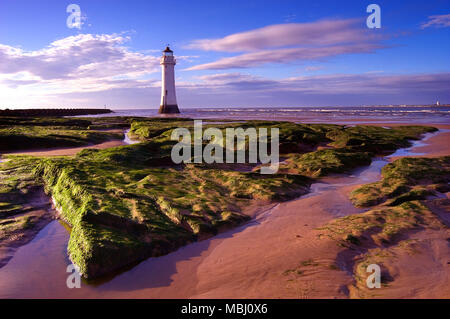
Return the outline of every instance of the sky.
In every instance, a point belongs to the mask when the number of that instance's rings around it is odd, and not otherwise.
[[[277,107],[418,104],[450,103],[450,0],[369,1],[233,0],[138,1],[134,0],[69,0],[0,0],[0,108],[108,107],[114,109],[157,109],[160,101],[161,72],[159,61],[162,49],[169,43],[177,59],[176,72],[177,97],[180,108],[223,107]],[[365,9],[374,2],[381,10],[381,28],[368,28],[366,19],[372,14]],[[68,27],[74,22],[67,11],[69,4],[77,4],[81,10],[80,28]]]

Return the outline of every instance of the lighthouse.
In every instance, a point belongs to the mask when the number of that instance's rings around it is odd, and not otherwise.
[[[180,113],[178,107],[176,98],[175,85],[175,78],[174,69],[176,61],[173,55],[173,51],[167,46],[163,52],[163,56],[161,57],[160,64],[162,68],[162,76],[161,99],[159,113],[163,114],[176,113]]]

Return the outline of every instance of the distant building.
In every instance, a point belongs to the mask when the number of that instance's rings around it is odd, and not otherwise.
[[[180,113],[178,107],[176,98],[175,85],[175,79],[174,68],[176,61],[173,55],[173,51],[167,46],[163,52],[163,56],[161,58],[160,63],[162,67],[162,76],[161,99],[159,113],[163,114],[174,113]]]

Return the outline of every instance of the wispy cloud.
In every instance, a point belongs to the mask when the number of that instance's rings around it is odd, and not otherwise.
[[[310,72],[318,71],[324,69],[324,66],[306,66],[304,69],[305,71]]]
[[[271,89],[278,84],[273,80],[252,75],[235,72],[236,73],[227,73],[207,75],[196,77],[200,81],[192,83],[180,83],[178,86],[182,88],[193,89],[207,89],[209,90],[214,89],[223,93],[222,89],[234,91],[255,90]]]
[[[284,16],[284,22],[288,23],[294,21],[297,17],[297,15],[295,14],[291,14]]]
[[[437,15],[429,16],[427,22],[422,24],[421,27],[423,29],[434,26],[435,27],[450,27],[450,14],[445,14],[447,15]]]
[[[291,46],[330,45],[341,43],[350,43],[366,41],[369,36],[367,30],[362,27],[359,20],[351,19],[346,20],[325,20],[309,23],[292,23],[272,25],[249,31],[232,34],[220,39],[202,39],[193,41],[187,47],[193,49],[199,49],[207,51],[238,52],[242,52],[255,51],[263,49]]]
[[[208,75],[198,77],[201,81],[192,88],[205,88],[210,86],[233,87],[237,87],[254,90],[261,89],[267,90],[268,87],[275,91],[297,91],[305,94],[312,93],[328,94],[343,93],[349,94],[358,93],[364,94],[368,92],[375,93],[412,93],[416,94],[419,92],[444,92],[450,85],[450,73],[420,74],[398,75],[366,74],[338,74],[294,77],[276,80],[244,74],[237,73],[227,73]]]
[[[295,77],[280,79],[273,79],[235,72],[229,73],[213,74],[197,77],[197,82],[178,83],[178,94],[185,105],[193,107],[206,106],[226,107],[233,106],[295,106],[310,105],[314,106],[327,105],[394,104],[407,104],[432,103],[437,98],[444,100],[450,99],[450,93],[447,89],[450,85],[450,73],[432,73],[399,75],[389,74],[337,74]]]
[[[196,40],[189,44],[187,48],[209,51],[232,52],[244,53],[237,56],[223,58],[214,62],[198,65],[187,70],[195,70],[241,68],[252,67],[268,63],[286,63],[299,60],[312,60],[352,53],[369,53],[383,47],[379,42],[379,36],[363,27],[363,23],[357,19],[349,19],[345,20],[325,20],[309,23],[292,23],[272,25],[257,29],[229,35],[219,39],[204,39]]]
[[[379,44],[363,43],[359,44],[340,45],[314,48],[293,48],[273,50],[264,50],[257,52],[253,52],[231,57],[220,59],[214,62],[198,65],[188,68],[188,70],[228,69],[235,68],[247,68],[269,63],[286,63],[301,60],[316,60],[335,56],[343,54],[362,53],[370,53],[374,52],[378,49],[385,47]]]
[[[340,74],[304,76],[276,79],[235,72],[199,76],[193,81],[178,81],[177,86],[177,95],[181,108],[192,107],[268,106],[337,105],[386,104],[407,104],[432,103],[438,98],[443,101],[450,100],[450,73],[407,74],[403,75],[383,74]],[[54,91],[42,93],[42,90],[30,91],[30,84],[22,87],[26,89],[10,89],[11,94],[2,99],[1,108],[17,105],[34,106],[58,106],[71,107],[108,105],[117,108],[158,108],[160,93],[159,81],[128,80],[112,84],[105,82],[102,90],[84,90],[79,81],[74,84],[79,85],[66,93],[60,93],[60,87],[55,84]],[[16,94],[21,104],[13,104]],[[29,99],[30,104],[23,104],[24,98]],[[88,87],[93,84],[85,83]],[[17,80],[26,80],[18,77]]]
[[[334,93],[353,94],[362,94],[366,93],[375,94],[397,94],[404,96],[408,94],[415,95],[422,93],[423,94],[431,92],[440,93],[445,92],[445,87],[450,86],[450,73],[438,73],[436,74],[420,74],[398,75],[358,74],[341,74],[297,77],[288,79],[281,81],[282,84],[287,86],[289,90],[299,90],[305,93],[336,94]]]

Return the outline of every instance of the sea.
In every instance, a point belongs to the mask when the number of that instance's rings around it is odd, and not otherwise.
[[[306,123],[328,123],[343,124],[350,123],[354,124],[365,123],[422,123],[450,124],[450,106],[365,106],[351,106],[346,107],[278,107],[224,108],[180,108],[180,114],[174,115],[159,115],[157,109],[118,109],[109,114],[93,115],[93,117],[116,116],[151,117],[184,117],[196,119],[247,120],[255,119],[262,120],[282,120]]]

